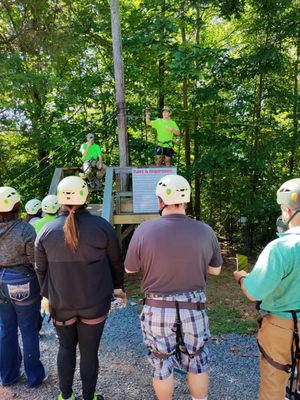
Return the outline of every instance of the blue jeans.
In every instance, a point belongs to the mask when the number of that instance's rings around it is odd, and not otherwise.
[[[17,382],[20,376],[20,368],[22,357],[18,341],[18,328],[20,329],[23,346],[24,366],[27,377],[27,387],[35,387],[40,385],[45,377],[45,371],[40,359],[39,341],[38,332],[38,320],[40,305],[40,298],[38,282],[35,275],[16,274],[3,270],[0,272],[0,374],[2,385],[6,386],[11,385]],[[19,297],[24,299],[25,305],[20,301],[14,300]]]

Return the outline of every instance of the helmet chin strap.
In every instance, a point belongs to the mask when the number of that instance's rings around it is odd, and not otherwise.
[[[287,225],[287,227],[292,220],[300,211],[300,208],[298,211],[297,209],[291,217],[290,217],[286,223]]]
[[[159,215],[162,216],[162,214],[163,210],[167,207],[166,203],[159,211]]]

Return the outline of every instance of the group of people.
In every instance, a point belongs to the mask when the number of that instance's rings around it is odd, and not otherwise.
[[[206,400],[208,395],[209,356],[207,344],[210,334],[207,314],[205,308],[206,297],[205,292],[207,274],[220,275],[222,260],[219,242],[211,226],[186,216],[186,208],[191,196],[191,189],[187,179],[178,175],[165,175],[158,183],[156,189],[160,218],[142,223],[133,233],[124,263],[114,229],[107,221],[87,212],[88,194],[87,182],[77,176],[65,177],[58,185],[56,203],[42,202],[43,212],[56,211],[60,207],[59,215],[47,222],[36,234],[34,227],[42,219],[27,222],[19,220],[20,196],[14,188],[0,187],[0,374],[2,385],[12,385],[20,380],[22,356],[28,387],[39,387],[48,376],[40,360],[38,329],[38,317],[42,295],[42,309],[50,314],[59,340],[57,363],[60,391],[57,399],[76,399],[72,387],[76,361],[76,348],[79,343],[80,355],[80,372],[84,400],[103,400],[103,396],[95,393],[98,374],[98,349],[113,295],[126,304],[126,295],[124,291],[124,266],[127,273],[142,273],[142,288],[146,298],[140,317],[143,338],[152,370],[154,392],[159,400],[171,400],[174,392],[174,368],[185,371],[190,395],[193,400]],[[291,380],[288,397],[295,400],[300,397],[297,381],[299,366],[299,353],[300,273],[300,179],[292,179],[282,185],[277,192],[277,202],[281,206],[282,220],[287,230],[264,249],[250,275],[241,270],[233,273],[245,295],[252,301],[260,301],[261,314],[258,341],[261,354],[260,364],[261,376],[258,400],[284,400],[291,371],[295,380]],[[32,201],[26,209],[28,213],[39,210],[38,201]],[[21,333],[23,345],[23,357],[18,342],[18,326]]]
[[[26,204],[27,217],[25,222],[19,218],[21,203],[20,194],[13,188],[5,186],[0,188],[0,378],[3,386],[9,386],[18,382],[22,375],[21,368],[22,359],[27,380],[26,385],[31,388],[39,387],[47,378],[48,374],[40,359],[38,326],[40,310],[51,315],[59,343],[57,363],[60,391],[57,399],[76,399],[72,388],[76,362],[76,349],[78,344],[81,352],[80,371],[84,400],[102,400],[103,396],[95,393],[98,374],[98,348],[113,295],[126,304],[126,295],[123,290],[124,270],[123,262],[116,234],[113,228],[106,220],[90,214],[86,209],[88,197],[88,188],[86,182],[78,176],[71,176],[63,179],[58,185],[57,196],[49,195],[41,203],[42,211],[47,214],[39,219],[40,204],[35,200]],[[23,352],[21,352],[18,339],[18,327],[21,333]],[[40,224],[45,217],[44,226]]]

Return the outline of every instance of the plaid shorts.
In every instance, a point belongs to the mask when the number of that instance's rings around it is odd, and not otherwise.
[[[161,380],[167,379],[173,371],[174,367],[178,368],[187,372],[196,374],[208,371],[208,349],[206,343],[210,335],[208,324],[208,318],[205,310],[200,311],[194,310],[180,309],[180,316],[182,323],[182,334],[187,352],[192,355],[203,347],[202,353],[193,357],[189,357],[188,354],[181,353],[181,365],[177,360],[175,355],[176,343],[176,309],[160,308],[144,305],[140,318],[144,342],[149,351],[148,358],[153,370],[153,378]],[[163,296],[149,295],[148,297],[160,300],[199,302],[204,303],[206,299],[204,292],[198,291],[183,294]],[[152,353],[153,351],[163,354],[171,354],[167,359],[161,359],[157,357]]]

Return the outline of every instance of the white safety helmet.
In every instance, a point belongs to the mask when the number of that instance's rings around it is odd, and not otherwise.
[[[28,215],[33,215],[37,214],[40,209],[41,211],[42,205],[42,204],[40,200],[36,199],[32,199],[28,201],[27,202],[25,205],[25,209]]]
[[[88,196],[88,187],[86,182],[81,178],[77,176],[69,176],[62,179],[58,185],[57,190],[57,194],[58,200],[61,205],[81,205],[85,204]]]
[[[11,211],[18,202],[20,202],[20,196],[16,190],[14,188],[6,186],[2,186],[4,187],[0,187],[0,212],[7,212]]]
[[[59,202],[58,204],[58,199],[56,195],[47,195],[42,201],[42,210],[44,213],[51,214],[56,214],[60,207]]]
[[[166,205],[178,204],[185,203],[189,203],[190,201],[191,188],[187,180],[183,177],[179,175],[167,175],[161,178],[156,187],[156,195],[161,198]]]
[[[299,210],[300,208],[300,178],[296,178],[287,181],[281,185],[277,192],[277,203],[281,205],[287,206],[289,208],[293,210]]]

